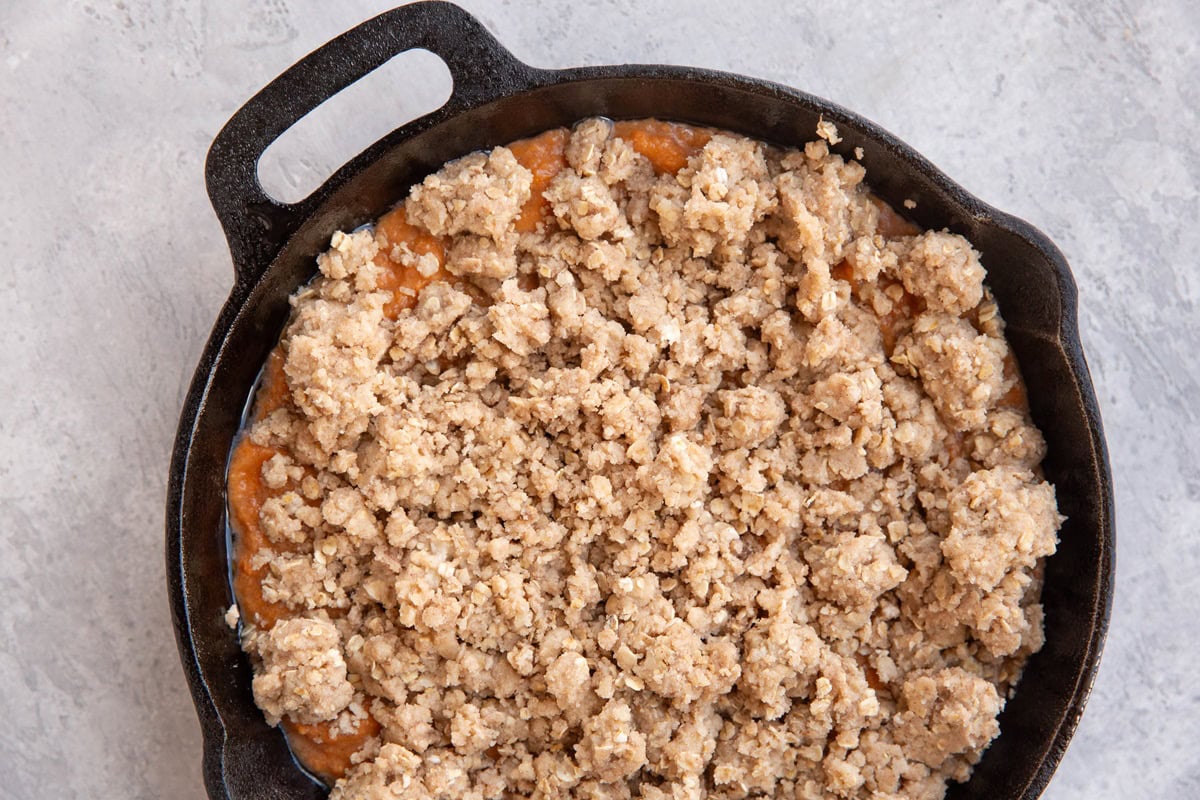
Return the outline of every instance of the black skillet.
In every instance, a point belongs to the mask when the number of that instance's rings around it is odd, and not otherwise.
[[[518,62],[469,14],[449,3],[429,2],[394,9],[356,27],[296,63],[243,106],[216,137],[207,160],[207,191],[228,239],[235,269],[235,284],[208,341],[185,402],[173,454],[165,522],[168,587],[178,646],[204,734],[203,772],[210,797],[233,800],[323,797],[327,790],[295,765],[280,731],[268,727],[251,698],[249,664],[222,616],[233,599],[227,575],[224,484],[226,459],[251,387],[286,318],[288,294],[313,277],[315,255],[326,247],[331,234],[377,218],[414,183],[452,158],[597,115],[619,118],[659,117],[717,127],[793,147],[812,138],[819,115],[836,123],[844,139],[834,150],[848,156],[861,146],[872,189],[895,206],[913,197],[917,224],[963,233],[980,249],[1027,383],[1032,413],[1050,445],[1044,473],[1057,486],[1060,508],[1067,516],[1058,553],[1047,562],[1044,593],[1046,646],[1029,661],[1022,682],[1000,718],[1002,733],[987,751],[968,783],[951,787],[948,798],[1029,799],[1040,796],[1068,744],[1092,685],[1109,618],[1114,560],[1113,496],[1101,421],[1076,327],[1076,286],[1061,252],[1038,230],[977,200],[890,133],[834,104],[781,85],[742,76],[677,66],[634,65],[544,71]],[[394,56],[414,48],[428,49],[445,61],[453,78],[454,90],[443,108],[399,128],[350,161],[309,197],[290,206],[267,197],[257,179],[257,162],[266,147],[310,110]]]

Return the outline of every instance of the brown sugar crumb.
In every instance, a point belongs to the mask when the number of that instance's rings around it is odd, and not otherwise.
[[[1061,516],[1038,467],[1046,446],[1031,418],[980,256],[961,235],[919,229],[869,192],[863,165],[830,152],[841,137],[828,121],[803,149],[779,150],[740,136],[665,122],[592,120],[452,162],[420,183],[374,230],[335,234],[314,282],[297,293],[255,420],[240,441],[233,505],[243,644],[255,664],[254,697],[271,724],[284,724],[299,755],[334,780],[332,800],[450,797],[635,798],[935,798],[969,773],[999,729],[996,720],[1029,655],[1042,646],[1041,562],[1055,551]]]

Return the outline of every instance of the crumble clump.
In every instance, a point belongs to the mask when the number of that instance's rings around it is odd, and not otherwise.
[[[302,616],[281,621],[267,631],[257,631],[247,639],[248,650],[261,659],[262,666],[253,679],[254,699],[272,724],[276,724],[285,714],[298,722],[308,724],[330,721],[352,701],[355,690],[348,680],[338,629],[326,619]]]

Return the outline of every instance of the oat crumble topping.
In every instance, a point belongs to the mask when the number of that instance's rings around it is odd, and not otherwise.
[[[262,450],[261,548],[245,556],[278,620],[255,614],[242,596],[243,645],[255,661],[254,697],[272,725],[283,719],[347,737],[376,721],[331,792],[333,800],[420,798],[942,798],[947,781],[963,781],[999,729],[996,718],[1030,654],[1041,648],[1040,560],[1054,552],[1061,516],[1038,467],[1046,448],[1026,409],[1014,361],[977,252],[958,234],[899,229],[867,191],[864,167],[830,152],[837,128],[822,120],[818,140],[791,151],[715,131],[678,172],[661,171],[602,119],[575,127],[544,193],[544,219],[522,232],[537,176],[503,146],[450,163],[412,189],[400,213],[438,248],[391,240],[383,227],[335,234],[316,280],[293,297],[294,313],[280,343],[286,401],[253,422],[246,441]],[[396,288],[384,279],[392,267],[419,273],[423,289]]]

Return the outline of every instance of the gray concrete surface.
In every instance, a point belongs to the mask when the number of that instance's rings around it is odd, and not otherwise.
[[[386,7],[373,2],[142,0],[0,5],[0,510],[0,798],[201,798],[199,735],[170,631],[163,577],[162,512],[169,450],[182,398],[204,338],[232,279],[227,250],[203,189],[202,166],[207,146],[228,115],[267,80],[332,35]],[[1200,694],[1195,680],[1200,612],[1200,378],[1200,229],[1196,187],[1200,178],[1200,10],[1187,0],[1121,2],[994,0],[863,3],[861,9],[809,1],[760,3],[606,0],[591,3],[464,0],[519,57],[546,67],[647,60],[701,65],[770,78],[829,97],[889,127],[978,195],[1041,226],[1065,251],[1079,279],[1082,330],[1104,413],[1116,479],[1120,536],[1118,590],[1104,664],[1083,722],[1046,798],[1200,798]],[[317,118],[263,170],[278,192],[300,194],[347,156],[445,92],[428,58],[363,93],[351,115]]]

